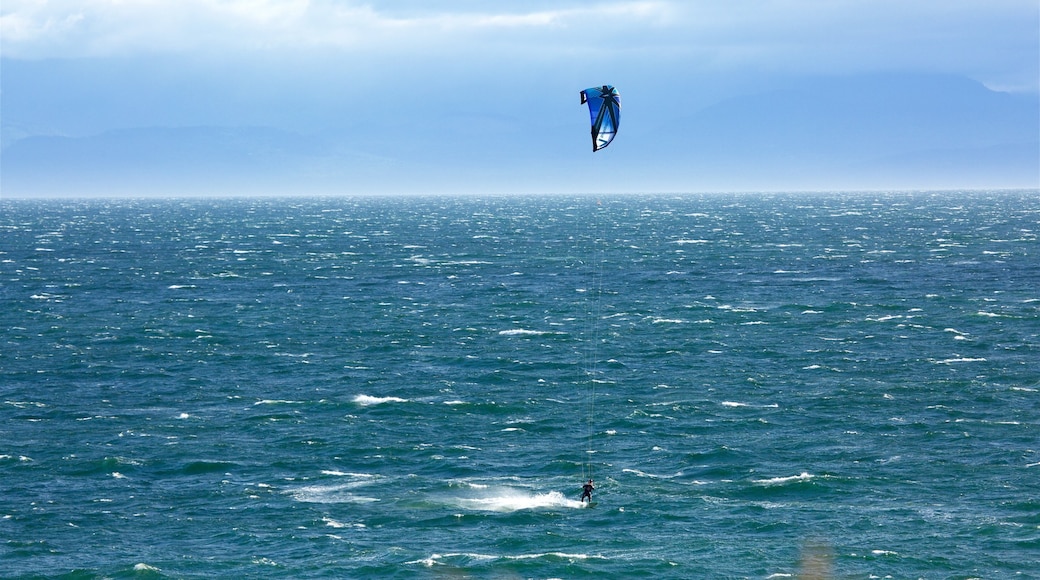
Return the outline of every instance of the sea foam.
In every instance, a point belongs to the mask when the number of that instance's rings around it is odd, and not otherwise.
[[[566,498],[563,494],[557,491],[552,491],[544,493],[534,493],[509,487],[505,488],[489,488],[468,497],[458,497],[449,499],[448,503],[459,508],[478,511],[507,512],[544,509],[561,508],[579,509],[586,506],[583,502]]]
[[[353,397],[353,402],[362,406],[368,406],[394,402],[401,403],[408,402],[407,399],[396,397],[376,397],[368,395],[360,394]]]

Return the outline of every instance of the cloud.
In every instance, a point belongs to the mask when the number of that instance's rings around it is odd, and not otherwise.
[[[352,0],[4,0],[0,10],[0,51],[5,59],[27,60],[104,58],[163,59],[158,65],[173,74],[173,68],[201,70],[216,66],[269,79],[298,76],[294,71],[336,67],[357,87],[414,78],[446,78],[463,85],[481,80],[555,77],[596,81],[602,77],[643,87],[714,79],[714,84],[796,75],[844,75],[892,71],[939,73],[967,76],[999,90],[1040,92],[1040,7],[1035,0],[763,0],[532,0],[522,3],[491,3],[481,0],[395,0],[391,2]],[[697,92],[709,95],[715,88],[702,86]]]
[[[847,0],[736,0],[724,1],[635,0],[498,2],[407,0],[384,3],[332,0],[88,0],[60,2],[5,0],[1,15],[3,56],[18,58],[64,58],[121,56],[145,54],[186,54],[298,52],[338,52],[375,58],[405,54],[492,53],[520,59],[572,55],[613,54],[639,59],[664,56],[704,70],[740,68],[799,73],[905,69],[926,69],[988,77],[994,82],[1035,84],[1038,73],[1036,53],[1040,39],[1040,9],[1035,0]]]
[[[2,17],[5,55],[18,58],[65,58],[123,56],[144,53],[160,54],[235,49],[251,50],[301,42],[325,41],[338,26],[345,22],[351,25],[345,32],[366,26],[375,19],[373,11],[363,6],[311,3],[304,0],[181,0],[174,2],[159,0],[83,0],[79,2],[56,3],[27,0],[9,0],[5,5]]]
[[[345,0],[85,0],[52,3],[43,0],[5,0],[0,17],[4,57],[30,59],[157,55],[228,56],[259,60],[282,54],[343,55],[356,60],[497,59],[518,63],[581,58],[616,58],[617,67],[660,68],[663,75],[740,70],[771,73],[826,74],[889,70],[911,70],[965,74],[993,86],[1037,90],[1040,83],[1040,8],[1034,0],[736,0],[726,2],[665,0],[534,0],[518,5],[469,0],[369,2]]]
[[[884,70],[924,70],[981,76],[1017,75],[1021,78],[1036,79],[1040,46],[1040,6],[1034,0],[957,1],[935,0],[854,0],[832,1],[796,0],[734,0],[724,3],[694,2],[675,6],[686,49],[699,56],[706,67],[722,69],[740,67],[801,73],[862,72]]]
[[[526,11],[447,10],[415,9],[403,12],[383,12],[366,3],[325,0],[182,0],[175,2],[160,0],[85,0],[73,3],[54,3],[29,0],[6,0],[2,15],[4,55],[19,58],[123,56],[127,54],[227,50],[300,49],[323,48],[345,50],[406,48],[429,42],[456,44],[461,39],[480,37],[486,34],[529,34],[547,30],[574,29],[587,22],[614,29],[623,24],[664,22],[671,9],[667,2],[651,1],[614,2]]]

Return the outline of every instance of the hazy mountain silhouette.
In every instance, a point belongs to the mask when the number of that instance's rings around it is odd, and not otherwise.
[[[623,110],[621,133],[615,145],[595,158],[599,171],[607,161],[615,186],[626,190],[781,189],[937,187],[1040,187],[1040,97],[993,92],[977,82],[953,76],[893,74],[804,80],[759,93],[728,99],[703,109],[684,112],[681,102],[632,115]],[[110,131],[86,137],[32,136],[17,139],[2,151],[3,190],[11,195],[99,193],[128,194],[175,193],[330,192],[354,193],[393,191],[501,190],[504,181],[521,190],[562,191],[580,190],[590,165],[586,144],[572,133],[575,125],[548,124],[533,130],[516,117],[481,114],[430,115],[417,124],[405,117],[391,123],[361,118],[351,126],[316,135],[259,127],[140,128]]]
[[[679,150],[689,169],[716,181],[728,174],[747,181],[788,183],[812,188],[814,181],[863,187],[914,187],[927,184],[955,187],[1016,185],[1040,186],[1040,99],[1035,95],[1014,95],[992,91],[973,81],[955,76],[878,75],[819,79],[776,90],[730,99],[663,124],[643,148],[653,152],[644,161],[670,158]]]

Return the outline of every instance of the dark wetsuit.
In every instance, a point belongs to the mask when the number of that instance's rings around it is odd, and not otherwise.
[[[591,481],[583,486],[583,490],[582,495],[580,501],[584,501],[587,497],[591,504],[591,494],[594,488],[594,487]]]

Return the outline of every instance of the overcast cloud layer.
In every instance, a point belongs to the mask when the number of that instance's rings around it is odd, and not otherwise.
[[[156,54],[238,54],[243,58],[263,58],[265,53],[333,52],[375,59],[408,56],[426,58],[491,52],[501,58],[513,59],[614,57],[628,60],[656,56],[684,59],[702,69],[752,68],[766,71],[850,73],[894,69],[964,74],[993,87],[1027,90],[1038,89],[1038,6],[1034,0],[864,0],[838,1],[818,0],[697,2],[654,0],[639,1],[490,3],[486,2],[360,2],[325,0],[86,0],[67,2],[4,0],[2,54],[10,58],[77,58]]]

